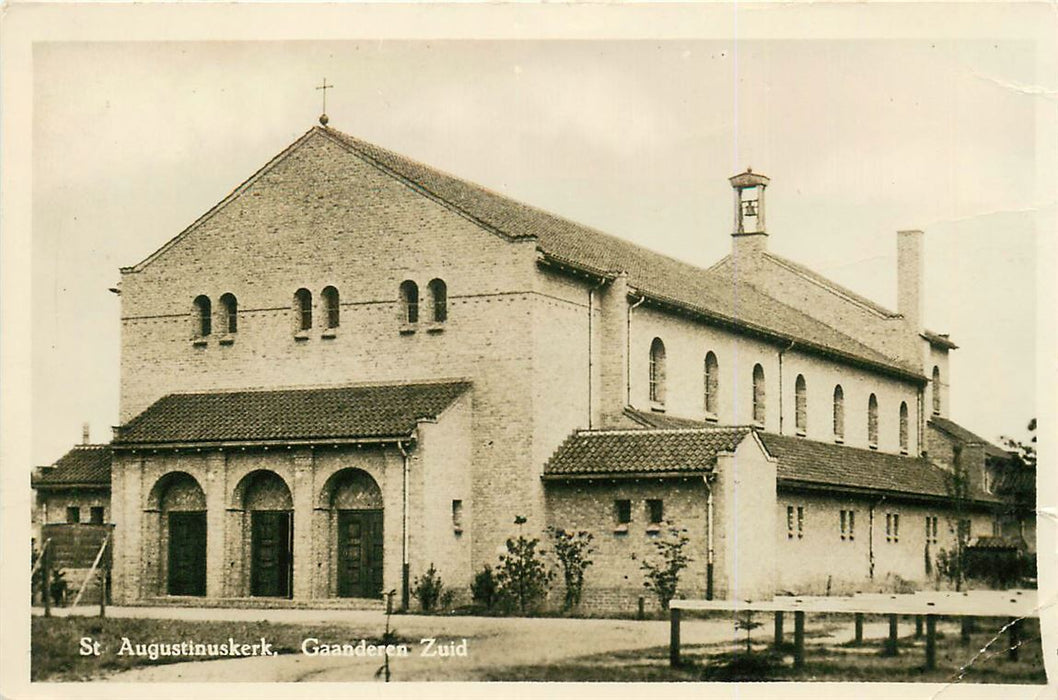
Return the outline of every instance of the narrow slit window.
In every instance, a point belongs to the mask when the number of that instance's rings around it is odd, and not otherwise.
[[[194,299],[195,325],[195,335],[204,338],[212,334],[212,311],[211,302],[208,296],[200,295]]]
[[[753,367],[752,384],[752,393],[753,421],[756,425],[761,426],[765,425],[766,413],[766,408],[765,404],[766,396],[764,371],[762,365],[758,364]]]
[[[833,399],[833,431],[835,440],[841,441],[844,437],[844,395],[841,385],[837,385],[834,390]]]
[[[901,452],[906,454],[909,449],[909,422],[908,407],[906,402],[901,402],[899,413],[899,439]]]
[[[226,334],[236,334],[238,327],[238,303],[236,297],[230,293],[226,293],[220,297],[221,308],[223,313],[223,329]]]
[[[795,386],[795,426],[798,435],[805,435],[807,428],[807,407],[806,384],[804,376],[799,374],[796,379]]]
[[[321,295],[324,303],[326,320],[328,329],[335,329],[339,327],[340,321],[340,304],[339,293],[336,287],[332,286],[324,288]]]
[[[872,393],[869,397],[868,406],[868,443],[871,448],[877,448],[878,444],[878,404],[876,396]]]
[[[403,308],[402,313],[404,323],[410,324],[414,324],[418,323],[419,317],[419,292],[417,284],[414,281],[406,280],[400,284],[400,295]]]
[[[711,351],[706,354],[704,365],[704,405],[707,416],[716,416],[718,412],[718,402],[719,378],[718,361],[716,355]]]
[[[440,279],[434,279],[429,282],[428,287],[433,316],[434,323],[444,323],[447,319],[447,290],[446,283]]]
[[[659,338],[655,338],[651,344],[649,360],[649,398],[653,403],[663,404],[665,400],[665,369],[666,353],[663,341]]]
[[[312,313],[312,294],[306,288],[300,288],[295,294],[295,307],[297,319],[297,327],[299,331],[306,331],[311,329],[313,324]]]

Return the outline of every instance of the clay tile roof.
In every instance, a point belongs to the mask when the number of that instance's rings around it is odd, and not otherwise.
[[[227,391],[203,393],[170,394],[160,399],[120,429],[114,445],[128,447],[164,444],[279,441],[393,437],[410,435],[419,420],[435,418],[470,386],[468,381],[411,384],[373,385],[302,389]]]
[[[939,416],[932,416],[929,420],[930,426],[937,428],[962,443],[970,443],[982,445],[987,455],[996,459],[1011,460],[1011,453],[995,445],[949,419]]]
[[[78,445],[71,449],[52,466],[43,468],[32,478],[33,487],[46,487],[97,485],[110,487],[112,452],[110,445]]]
[[[689,475],[707,473],[715,466],[718,453],[734,451],[752,429],[744,427],[680,430],[657,430],[643,429],[621,430],[585,430],[574,433],[561,445],[545,466],[544,479],[576,476]]]
[[[761,433],[761,439],[769,453],[779,460],[778,477],[781,481],[811,483],[885,492],[910,496],[949,497],[949,472],[924,459],[769,433]],[[970,496],[971,500],[997,502],[997,498],[976,488]]]
[[[316,127],[317,131],[384,171],[401,179],[414,189],[457,210],[486,229],[511,239],[536,238],[539,250],[551,259],[603,275],[627,273],[629,284],[638,292],[735,325],[769,332],[787,340],[794,340],[908,375],[920,376],[920,372],[878,352],[860,342],[748,285],[733,286],[715,278],[705,270],[526,204],[335,130]]]
[[[780,483],[812,485],[860,490],[903,495],[913,497],[948,498],[949,472],[924,459],[769,433],[759,432],[760,439],[768,453],[778,460],[777,475]],[[681,425],[685,428],[707,424],[687,419],[672,418],[661,414],[644,412],[629,408],[624,414],[641,425],[652,427]],[[973,501],[997,502],[996,497],[976,489],[970,496]]]

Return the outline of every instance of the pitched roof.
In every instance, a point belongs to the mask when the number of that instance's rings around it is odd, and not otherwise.
[[[925,459],[769,433],[761,433],[761,439],[768,451],[779,460],[778,475],[780,482],[835,486],[850,489],[889,493],[912,497],[949,498],[950,473]],[[997,498],[974,487],[969,499],[977,501],[996,502]]]
[[[110,445],[79,445],[74,447],[50,467],[43,467],[32,479],[33,487],[59,487],[96,485],[110,487],[112,452]]]
[[[410,384],[371,385],[302,389],[225,391],[199,393],[170,394],[157,401],[121,428],[113,444],[119,448],[168,444],[295,441],[324,441],[354,438],[383,438],[408,436],[419,420],[435,418],[471,385],[465,381]]]
[[[932,416],[929,420],[929,425],[938,429],[962,443],[970,443],[983,445],[987,456],[1004,460],[1011,459],[1011,453],[995,445],[949,419],[939,416]]]
[[[862,491],[898,494],[910,497],[946,498],[949,494],[949,472],[924,459],[769,433],[759,432],[760,439],[768,453],[778,460],[777,476],[781,484],[832,487]],[[707,424],[687,419],[669,417],[662,414],[644,412],[629,408],[624,413],[641,425],[655,427],[681,425],[685,428],[696,425],[700,427]],[[972,500],[995,502],[995,497],[976,489],[971,495]]]
[[[946,349],[957,349],[958,347],[950,338],[948,334],[939,334],[925,329],[920,335],[932,345],[938,347]]]
[[[733,452],[752,430],[746,427],[680,430],[657,430],[643,429],[621,430],[583,430],[575,432],[560,446],[545,466],[544,479],[598,476],[675,476],[707,473],[715,466],[718,452]]]

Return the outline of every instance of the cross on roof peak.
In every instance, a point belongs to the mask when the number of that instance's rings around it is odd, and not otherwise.
[[[324,78],[321,85],[316,87],[315,89],[323,91],[322,110],[319,120],[321,125],[326,126],[329,120],[326,113],[326,93],[327,89],[335,87],[327,83],[326,78]]]

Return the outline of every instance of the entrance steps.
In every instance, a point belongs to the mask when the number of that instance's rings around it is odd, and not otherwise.
[[[208,608],[278,609],[319,610],[385,610],[385,604],[382,599],[366,598],[329,598],[297,600],[282,598],[260,597],[212,598],[198,596],[156,596],[130,603],[127,605],[153,607],[158,606]]]

